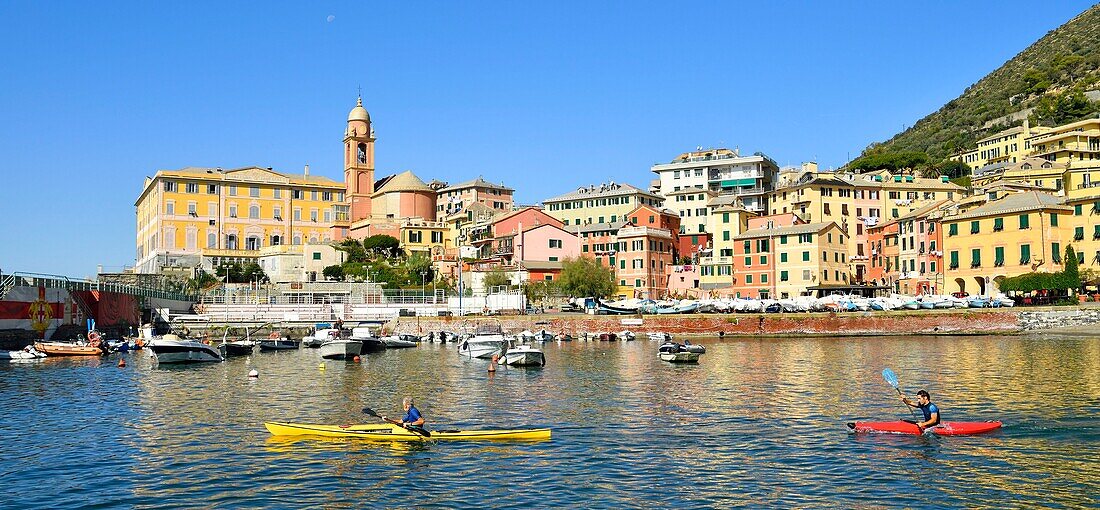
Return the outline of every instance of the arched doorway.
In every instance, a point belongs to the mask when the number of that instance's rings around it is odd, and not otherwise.
[[[966,292],[966,284],[964,279],[962,278],[957,278],[954,280],[957,288],[957,292],[964,293]]]
[[[1000,275],[993,278],[993,290],[1000,291],[1001,283],[1006,279],[1006,275]]]
[[[986,293],[987,281],[985,277],[978,276],[974,277],[977,285],[977,295],[985,295]]]

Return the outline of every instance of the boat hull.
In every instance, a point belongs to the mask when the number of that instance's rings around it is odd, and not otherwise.
[[[430,431],[430,438],[392,424],[352,425],[323,425],[274,422],[265,422],[265,426],[270,433],[277,436],[291,436],[308,435],[328,437],[352,437],[380,441],[422,441],[430,439],[435,440],[521,440],[530,441],[549,440],[551,436],[551,429],[479,430],[463,431],[449,430]]]
[[[698,363],[700,354],[695,352],[688,352],[685,351],[681,352],[662,352],[658,354],[661,360],[672,363]]]
[[[924,433],[933,433],[939,435],[969,435],[985,433],[999,429],[1003,423],[999,421],[984,421],[980,422],[942,422],[938,425],[925,430]],[[905,421],[891,421],[887,422],[854,422],[846,424],[854,433],[885,433],[919,435],[921,431],[916,424]]]
[[[151,356],[160,364],[187,363],[212,362],[219,362],[224,360],[220,353],[211,347],[197,342],[171,342],[163,343],[153,342],[148,347],[152,351]]]
[[[62,342],[38,342],[34,344],[34,349],[49,356],[96,356],[105,354],[101,348],[87,345],[80,345]]]
[[[525,350],[523,351],[508,351],[500,362],[511,366],[545,366],[545,357],[543,352],[535,350]]]
[[[249,342],[227,342],[222,344],[222,347],[224,355],[251,355],[256,345],[255,343]]]
[[[259,346],[261,351],[292,350],[299,349],[299,344],[298,342],[288,338],[277,339],[261,340]]]
[[[340,340],[328,341],[321,345],[319,349],[322,358],[327,359],[343,359],[352,358],[360,354],[362,349],[362,342],[358,340],[346,340],[342,339]]]

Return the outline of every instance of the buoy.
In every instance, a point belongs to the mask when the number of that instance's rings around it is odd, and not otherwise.
[[[488,367],[488,372],[495,372],[496,370],[496,366],[498,363],[498,359],[499,359],[498,355],[494,354],[491,359],[491,363]]]
[[[319,365],[319,369],[321,370],[325,370],[325,364],[323,362]]]
[[[121,368],[125,367],[126,365],[126,363],[124,359],[120,359],[118,363],[118,367]]]
[[[259,374],[258,370],[254,369],[253,369],[249,371],[248,376],[250,378],[258,378]]]
[[[357,355],[353,357],[353,361],[356,363],[360,363],[361,359],[359,355]]]

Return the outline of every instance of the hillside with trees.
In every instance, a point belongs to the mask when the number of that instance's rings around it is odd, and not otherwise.
[[[966,89],[960,96],[950,101],[937,111],[919,120],[911,127],[882,143],[871,144],[848,168],[868,157],[891,158],[894,154],[907,153],[906,160],[911,161],[915,157],[923,169],[934,168],[956,152],[974,147],[977,141],[998,131],[1022,124],[1026,118],[1034,125],[1059,125],[1100,114],[1100,101],[1090,101],[1085,92],[1100,89],[1100,5],[1095,5],[1046,35],[997,69]],[[913,154],[925,154],[929,161],[924,161]],[[864,169],[869,162],[863,160]]]

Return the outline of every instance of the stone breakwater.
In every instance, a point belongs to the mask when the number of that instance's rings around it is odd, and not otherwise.
[[[1093,326],[1100,323],[1100,309],[1076,310],[1069,310],[1025,311],[1016,312],[1020,329],[1026,331],[1073,327]]]
[[[1047,320],[1040,317],[1054,313],[1075,313],[1043,311],[1026,312],[999,309],[995,310],[975,310],[908,312],[869,312],[817,314],[653,315],[641,316],[564,314],[556,315],[507,316],[496,318],[463,318],[401,318],[396,325],[390,323],[386,329],[394,328],[397,332],[416,334],[442,330],[457,331],[474,328],[477,324],[499,322],[506,331],[535,330],[545,329],[555,334],[566,333],[576,337],[585,333],[615,332],[627,329],[636,332],[666,332],[677,335],[718,336],[819,336],[948,334],[952,335],[985,334],[1012,334],[1031,329],[1041,329],[1055,323],[1067,325],[1065,319]],[[1027,320],[1022,320],[1020,314],[1031,314]]]

